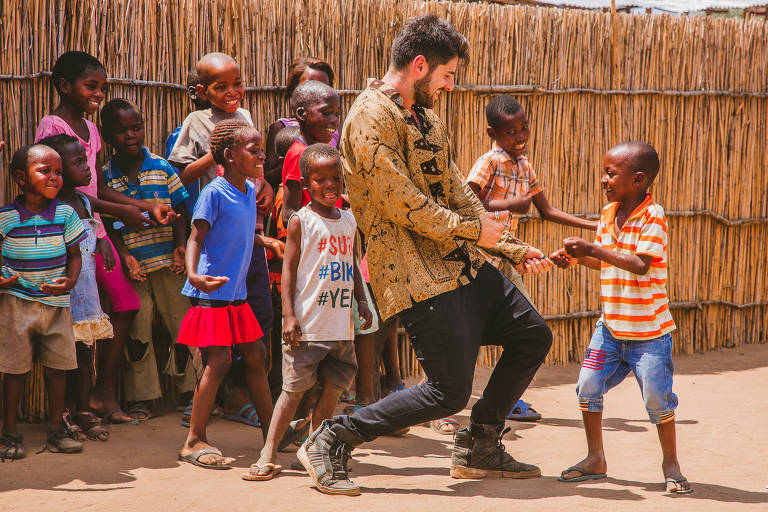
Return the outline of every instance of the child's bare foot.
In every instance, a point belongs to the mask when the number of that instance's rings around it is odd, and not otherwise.
[[[588,480],[594,480],[606,477],[607,466],[605,458],[589,456],[578,463],[563,471],[557,480],[564,482],[578,482]]]
[[[687,479],[682,475],[678,461],[665,461],[662,463],[662,467],[665,478],[666,491],[675,494],[688,494],[693,491]]]
[[[113,424],[134,422],[134,419],[126,414],[121,408],[119,403],[114,399],[101,399],[95,395],[95,389],[89,402],[89,407],[101,420],[105,424],[111,423]]]
[[[193,445],[185,445],[181,450],[179,454],[179,460],[208,469],[231,469],[234,459],[230,457],[223,457],[221,451],[214,447],[204,442],[198,442]]]

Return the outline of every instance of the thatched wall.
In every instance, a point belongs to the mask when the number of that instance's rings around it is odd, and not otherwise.
[[[530,154],[551,204],[576,214],[595,215],[605,202],[599,186],[602,153],[622,140],[646,140],[660,152],[663,169],[652,191],[670,216],[670,295],[678,330],[675,336],[676,350],[687,353],[768,340],[768,265],[764,254],[768,245],[768,49],[768,24],[758,21],[607,14],[557,9],[403,0],[176,0],[40,0],[33,2],[12,0],[0,6],[0,130],[11,149],[32,140],[38,119],[55,107],[56,98],[47,75],[58,53],[76,48],[96,54],[114,80],[107,98],[126,97],[140,104],[147,120],[148,146],[161,153],[166,135],[183,120],[190,107],[182,88],[187,72],[202,54],[213,50],[228,52],[240,62],[250,90],[245,104],[261,129],[288,110],[282,90],[288,64],[295,56],[312,55],[327,59],[336,71],[346,110],[368,77],[384,75],[392,39],[406,18],[425,12],[439,13],[453,22],[472,42],[472,62],[458,74],[459,90],[442,98],[438,110],[450,128],[459,166],[465,171],[488,148],[483,109],[494,92],[516,92],[528,111],[532,130]],[[557,335],[549,361],[558,364],[580,359],[599,310],[598,275],[579,269],[525,278],[537,305]],[[520,237],[549,252],[559,247],[564,237],[578,232],[533,218],[521,225]],[[7,201],[15,194],[7,173],[8,151],[0,159],[0,196]],[[488,349],[482,359],[492,362],[497,352]],[[405,357],[407,370],[415,369],[413,357]],[[129,83],[133,80],[165,83]]]

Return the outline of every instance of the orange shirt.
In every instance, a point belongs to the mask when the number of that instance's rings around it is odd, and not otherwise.
[[[601,264],[601,300],[603,308],[602,321],[617,339],[644,340],[657,338],[676,329],[668,307],[668,299],[666,290],[667,274],[667,225],[662,206],[654,203],[651,195],[647,194],[645,201],[631,214],[619,232],[616,231],[615,218],[619,203],[614,202],[604,208],[598,225],[595,243],[603,248],[624,254],[649,255],[653,258],[649,271],[644,275],[638,275],[603,262]]]

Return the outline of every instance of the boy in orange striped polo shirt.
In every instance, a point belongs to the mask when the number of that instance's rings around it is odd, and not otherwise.
[[[669,311],[666,289],[667,273],[667,224],[662,207],[654,202],[647,190],[657,175],[659,168],[659,158],[653,147],[645,143],[630,142],[616,145],[604,157],[601,184],[610,203],[603,209],[594,244],[576,237],[564,239],[564,248],[552,254],[552,260],[564,269],[578,263],[600,271],[603,314],[598,322],[584,358],[577,385],[577,392],[587,438],[588,453],[585,459],[562,472],[559,481],[574,482],[604,478],[607,469],[602,440],[603,393],[621,382],[632,371],[638,379],[649,418],[657,427],[663,454],[662,468],[667,492],[685,495],[693,490],[681,472],[676,453],[675,412],[678,401],[672,390],[673,374],[671,331],[676,328]]]

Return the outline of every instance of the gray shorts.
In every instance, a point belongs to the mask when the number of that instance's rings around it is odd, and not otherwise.
[[[282,364],[283,384],[282,388],[287,392],[305,392],[314,386],[318,379],[318,374],[323,381],[328,381],[346,390],[353,384],[357,370],[357,364],[353,341],[302,341],[299,346],[292,346],[284,343],[282,347],[283,353]]]

